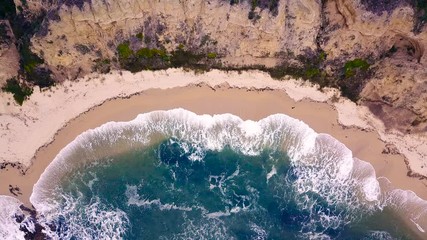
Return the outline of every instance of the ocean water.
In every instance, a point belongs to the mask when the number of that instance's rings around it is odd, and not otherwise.
[[[54,239],[415,239],[416,235],[403,224],[401,218],[409,218],[422,232],[426,217],[427,203],[410,192],[388,187],[386,179],[377,179],[371,165],[353,157],[351,151],[329,135],[316,133],[304,123],[282,114],[272,115],[259,121],[242,121],[239,117],[229,114],[210,116],[206,115],[200,116],[182,109],[141,114],[131,122],[112,122],[84,133],[62,150],[45,171],[35,186],[30,200],[38,212],[38,221],[45,229],[47,235]],[[11,210],[1,220],[13,215]]]

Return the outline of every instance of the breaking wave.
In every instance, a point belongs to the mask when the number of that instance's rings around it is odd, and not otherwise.
[[[84,132],[64,148],[47,168],[35,185],[30,201],[41,215],[46,226],[54,224],[55,228],[50,227],[48,233],[53,238],[87,237],[106,238],[122,238],[129,229],[135,228],[132,218],[126,210],[109,204],[93,194],[93,185],[101,182],[95,172],[85,176],[85,191],[72,188],[70,194],[64,191],[64,183],[77,174],[84,175],[85,169],[99,165],[107,166],[116,162],[110,158],[127,152],[157,146],[156,152],[162,163],[167,165],[173,181],[181,163],[165,153],[176,148],[178,152],[173,156],[189,160],[189,167],[194,167],[199,163],[204,163],[210,154],[228,149],[243,156],[252,157],[261,156],[267,149],[270,154],[266,161],[263,172],[265,184],[271,184],[275,198],[280,198],[279,209],[285,209],[291,203],[303,217],[295,216],[285,216],[299,221],[297,232],[301,238],[329,238],[350,224],[359,222],[365,217],[382,211],[386,207],[390,207],[397,211],[405,207],[405,215],[415,224],[420,231],[424,231],[427,216],[426,203],[411,192],[393,189],[384,189],[377,179],[373,167],[368,163],[353,157],[352,152],[344,145],[329,135],[317,133],[303,122],[282,114],[271,115],[259,121],[244,121],[238,117],[230,114],[214,115],[197,115],[181,108],[167,111],[158,111],[142,114],[130,122],[109,122],[95,129]],[[185,221],[184,230],[171,238],[180,239],[197,237],[216,238],[235,238],[228,230],[223,218],[239,214],[248,214],[254,211],[267,211],[256,202],[260,199],[260,192],[249,185],[239,190],[246,194],[239,195],[231,183],[245,175],[237,164],[231,173],[207,175],[208,189],[218,194],[226,207],[215,211],[208,209],[199,202],[187,203],[170,202],[142,194],[143,184],[124,184],[123,196],[117,197],[126,202],[126,208],[154,208],[160,211],[180,211]],[[268,230],[257,222],[251,222],[248,226],[254,239],[268,239]],[[389,232],[371,231],[366,238],[388,238]],[[287,158],[290,164],[285,174],[280,173],[278,165]],[[204,221],[195,221],[190,216],[195,212],[203,217]],[[180,193],[174,186],[166,186],[165,191]],[[282,152],[286,154],[286,158],[274,157],[274,152]],[[238,203],[233,202],[235,197],[239,199]]]
[[[0,196],[0,239],[24,239],[24,232],[20,231],[20,223],[16,219],[17,216],[23,216],[23,213],[19,207],[22,203],[20,201],[12,197],[4,196]]]

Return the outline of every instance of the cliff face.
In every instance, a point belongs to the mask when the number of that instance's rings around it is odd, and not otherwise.
[[[313,1],[292,1],[292,5],[284,1],[280,2],[275,17],[268,11],[255,10],[258,19],[248,19],[248,13],[251,7],[248,3],[230,5],[228,1],[207,1],[203,0],[181,1],[170,0],[152,1],[147,0],[101,1],[95,0],[73,5],[65,4],[58,6],[50,6],[41,30],[31,40],[34,51],[43,57],[58,77],[67,77],[79,70],[83,73],[91,71],[94,60],[101,58],[112,58],[117,55],[116,47],[121,43],[129,40],[132,49],[136,50],[140,48],[163,48],[171,52],[180,45],[191,51],[207,53],[216,53],[220,58],[221,63],[229,66],[255,65],[276,66],[279,62],[278,54],[290,52],[296,55],[301,54],[306,50],[316,51],[316,39],[320,26],[320,4]],[[138,39],[137,34],[142,34],[142,39]]]
[[[19,12],[29,19],[42,15],[41,20],[29,40],[31,50],[45,61],[40,66],[57,81],[76,78],[93,71],[107,72],[115,68],[134,69],[136,65],[147,62],[149,58],[156,57],[138,69],[153,69],[172,66],[169,53],[179,50],[186,53],[182,58],[196,57],[197,63],[223,68],[243,68],[247,67],[274,68],[274,72],[312,79],[324,86],[333,86],[341,88],[345,94],[366,105],[383,120],[386,126],[405,132],[427,131],[427,75],[424,49],[427,43],[427,31],[423,24],[427,14],[417,0],[325,0],[279,0],[240,1],[210,0],[65,0],[56,2],[45,0],[27,0],[24,6],[20,0],[14,0]]]
[[[418,132],[427,130],[427,73],[426,69],[427,59],[424,53],[427,42],[427,33],[426,28],[420,28],[419,14],[411,1],[361,1],[337,0],[335,1],[327,1],[324,6],[325,28],[320,35],[323,40],[320,47],[328,53],[328,57],[335,59],[344,58],[360,58],[371,59],[373,72],[366,80],[360,95],[361,99],[360,103],[368,106],[372,112],[382,119],[386,127],[395,129],[405,132]]]
[[[0,85],[1,87],[5,83],[7,79],[17,75],[19,67],[19,55],[16,48],[14,36],[10,27],[9,22],[4,20],[0,20],[0,33],[2,36],[0,39]]]

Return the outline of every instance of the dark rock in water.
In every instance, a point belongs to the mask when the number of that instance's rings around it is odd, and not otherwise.
[[[25,218],[25,215],[21,214],[15,214],[15,216],[14,217],[16,222],[18,223],[22,223]]]
[[[49,239],[47,235],[43,233],[44,228],[37,222],[36,218],[31,217],[27,220],[26,224],[21,224],[20,229],[21,231],[25,233],[25,239],[31,240],[36,239]],[[28,226],[28,222],[32,222],[34,225],[34,229],[29,229]]]
[[[25,239],[31,240],[38,239],[49,239],[47,235],[43,233],[44,227],[39,224],[37,218],[37,212],[33,209],[27,207],[21,204],[20,209],[23,211],[27,212],[31,215],[27,217],[23,215],[15,216],[17,223],[21,223],[20,228],[21,231],[25,233]]]
[[[21,205],[20,208],[21,210],[26,212],[30,213],[31,216],[34,217],[38,214],[37,213],[34,209],[35,208],[29,208],[23,205]]]

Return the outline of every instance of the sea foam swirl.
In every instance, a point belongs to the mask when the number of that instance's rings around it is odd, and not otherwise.
[[[16,220],[16,216],[24,215],[19,207],[22,203],[18,200],[12,197],[6,196],[0,196],[0,238],[9,240],[16,239],[24,239],[25,234],[20,229],[20,224]]]

